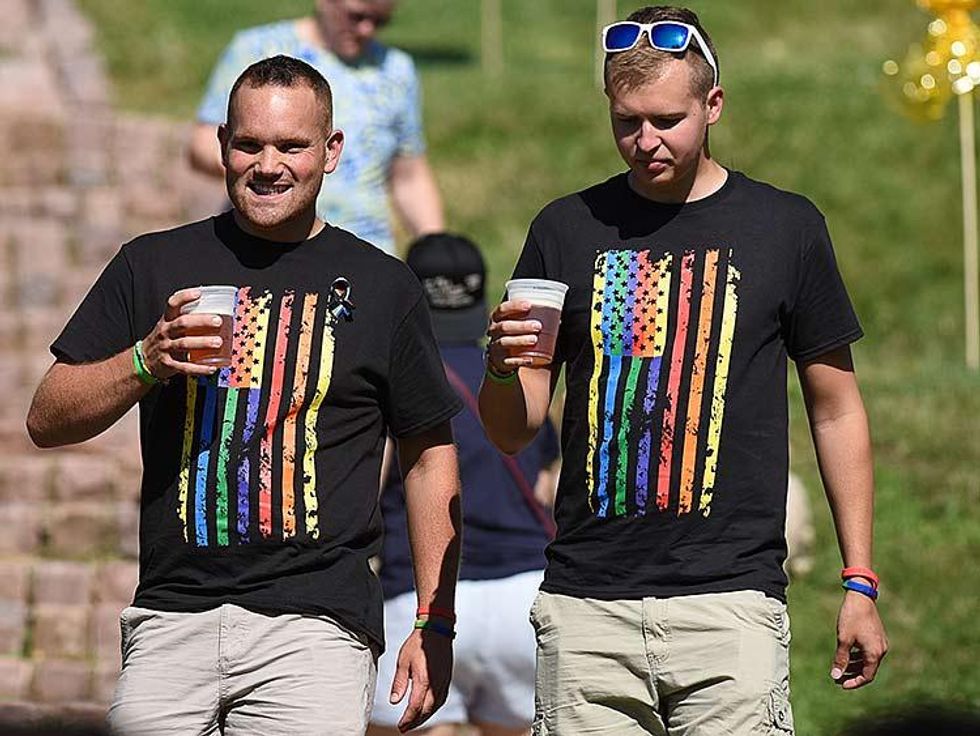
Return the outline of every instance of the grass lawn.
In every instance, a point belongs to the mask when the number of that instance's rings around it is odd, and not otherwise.
[[[980,705],[980,627],[976,621],[980,576],[980,377],[963,367],[962,246],[956,109],[944,121],[926,126],[907,121],[888,109],[879,93],[881,63],[921,36],[929,19],[910,2],[894,0],[779,0],[690,0],[716,41],[727,95],[723,120],[712,132],[712,151],[723,164],[809,196],[826,213],[844,274],[868,336],[854,350],[875,439],[878,487],[876,560],[883,580],[882,610],[893,648],[876,684],[856,693],[840,693],[827,678],[833,652],[839,561],[829,514],[820,499],[818,474],[793,377],[793,464],[817,500],[819,548],[814,573],[791,586],[794,704],[799,734],[829,734],[858,714],[933,701]],[[612,145],[602,94],[593,86],[594,3],[590,0],[503,0],[506,68],[499,78],[486,77],[479,66],[479,3],[454,0],[405,0],[383,39],[416,53],[424,79],[427,137],[453,229],[470,234],[487,249],[494,294],[510,271],[531,218],[547,200],[609,176],[623,168]],[[121,107],[185,118],[191,116],[210,68],[236,28],[304,13],[313,1],[209,0],[80,0],[97,23]],[[619,0],[621,15],[643,3]]]

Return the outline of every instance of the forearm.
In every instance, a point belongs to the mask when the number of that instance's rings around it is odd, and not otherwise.
[[[113,357],[97,363],[74,365],[56,363],[44,377],[35,394],[27,419],[28,433],[38,447],[52,447],[83,442],[103,432],[120,418],[147,393],[148,387],[139,380],[134,371],[131,348]]]
[[[390,176],[390,185],[392,201],[395,211],[406,228],[414,238],[430,233],[445,231],[445,222],[441,197],[432,171],[425,157],[412,158],[396,159],[392,164]]]
[[[811,427],[820,470],[836,529],[844,566],[872,567],[873,507],[873,461],[867,417],[863,407],[859,405],[837,416],[814,422]]]
[[[403,462],[403,467],[410,467],[404,478],[409,539],[412,553],[417,595],[420,606],[434,606],[453,609],[460,554],[462,526],[456,448],[451,444],[431,447],[424,451],[414,464]]]
[[[479,397],[480,415],[487,435],[498,449],[509,454],[517,453],[530,443],[546,420],[551,393],[551,372],[545,368],[520,368],[518,374],[518,379],[511,384],[504,385],[485,378],[480,389]]]

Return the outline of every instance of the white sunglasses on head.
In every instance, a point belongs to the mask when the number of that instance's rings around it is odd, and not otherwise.
[[[603,50],[608,53],[616,53],[626,51],[635,47],[645,32],[652,47],[661,51],[673,53],[682,53],[689,48],[692,37],[714,73],[713,86],[718,85],[719,75],[717,64],[707,44],[697,28],[689,24],[678,21],[662,21],[650,23],[640,23],[632,21],[619,21],[606,26],[602,32]]]

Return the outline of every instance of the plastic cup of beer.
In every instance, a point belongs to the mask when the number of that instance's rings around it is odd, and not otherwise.
[[[222,341],[218,348],[199,348],[188,351],[188,361],[196,364],[220,367],[230,366],[231,361],[233,326],[237,289],[236,286],[210,285],[198,287],[201,293],[200,298],[181,307],[181,314],[209,314],[221,317],[221,326],[206,326],[194,327],[186,332],[186,336],[220,336]]]
[[[539,321],[542,326],[536,345],[509,350],[509,357],[520,357],[531,358],[531,367],[540,367],[552,363],[564,301],[568,286],[560,282],[542,279],[515,279],[506,282],[507,300],[523,300],[531,303],[531,308],[526,319]]]

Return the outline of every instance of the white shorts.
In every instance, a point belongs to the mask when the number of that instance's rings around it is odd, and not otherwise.
[[[457,633],[454,649],[454,669],[448,699],[425,725],[474,722],[492,724],[514,729],[530,727],[534,712],[535,641],[533,629],[528,618],[531,605],[543,578],[543,571],[536,570],[501,579],[458,582],[456,595]],[[390,705],[389,698],[400,647],[413,628],[417,603],[415,592],[411,591],[385,602],[386,652],[378,662],[378,679],[371,721],[377,725],[391,727],[396,725],[407,704],[407,697],[397,706]]]

